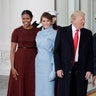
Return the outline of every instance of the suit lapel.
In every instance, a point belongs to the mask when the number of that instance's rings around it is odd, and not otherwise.
[[[84,29],[81,29],[80,32],[81,32],[80,36],[79,49],[81,48],[85,38],[84,32],[85,34]]]
[[[72,31],[72,25],[70,25],[67,30],[66,35],[69,42],[72,48],[74,48],[73,40]]]
[[[74,49],[74,46],[72,33],[72,25],[70,25],[67,30],[66,35],[67,38],[72,48]],[[84,42],[86,37],[85,36],[84,28],[83,28],[79,31],[81,32],[80,36],[79,49],[80,50],[83,45]]]

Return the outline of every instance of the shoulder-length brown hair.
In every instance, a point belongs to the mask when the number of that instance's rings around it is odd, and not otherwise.
[[[52,23],[52,15],[47,12],[44,12],[41,16],[40,22],[42,22],[42,18],[44,17],[51,21]]]

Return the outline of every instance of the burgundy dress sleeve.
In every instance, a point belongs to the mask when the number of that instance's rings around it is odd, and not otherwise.
[[[17,43],[18,41],[17,31],[15,30],[14,30],[11,37],[11,42],[13,42]]]

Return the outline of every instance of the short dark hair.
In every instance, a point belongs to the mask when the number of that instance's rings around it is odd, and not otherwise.
[[[44,12],[41,16],[40,22],[41,21],[42,23],[42,18],[44,17],[50,20],[51,22],[52,20],[52,15],[47,12]]]
[[[33,16],[33,15],[31,11],[29,10],[24,10],[21,14],[21,16],[25,14],[28,14],[32,20]]]

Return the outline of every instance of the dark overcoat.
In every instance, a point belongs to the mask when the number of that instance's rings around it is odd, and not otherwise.
[[[96,32],[93,37],[93,75],[96,75]]]
[[[55,67],[56,71],[62,69],[64,73],[64,77],[63,78],[59,78],[58,81],[58,95],[56,96],[70,96],[70,87],[71,79],[72,65],[74,61],[74,53],[73,42],[72,29],[72,25],[64,27],[63,27],[58,30],[55,43],[54,51],[54,55]],[[87,85],[88,81],[86,80],[85,79],[85,75],[87,71],[92,71],[92,63],[93,65],[92,60],[92,32],[89,30],[85,28],[81,28],[83,29],[80,29],[80,37],[79,48],[78,67],[78,86],[79,86],[77,90],[78,90],[78,96],[86,96],[87,90]]]

